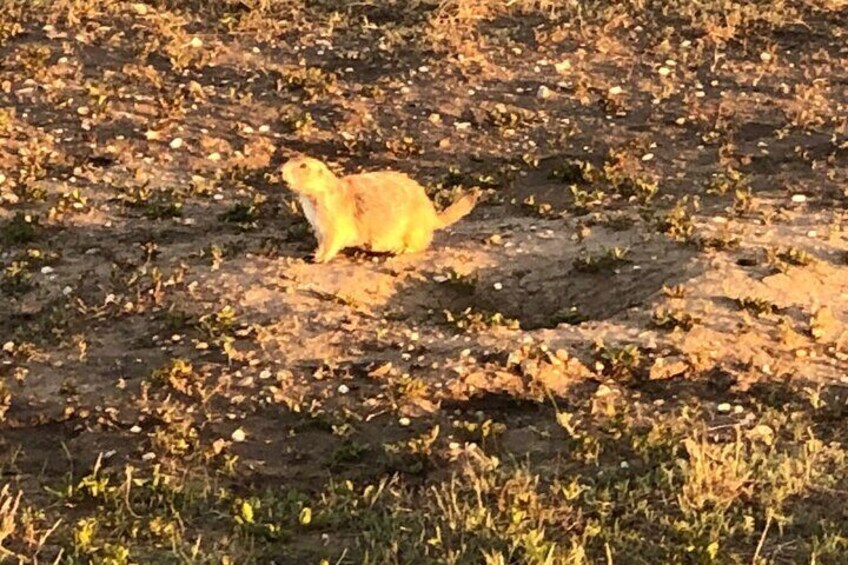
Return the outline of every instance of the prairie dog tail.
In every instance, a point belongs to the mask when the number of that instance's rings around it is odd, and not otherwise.
[[[459,198],[438,215],[438,228],[445,228],[455,223],[472,211],[476,204],[480,194],[479,191],[475,190]]]

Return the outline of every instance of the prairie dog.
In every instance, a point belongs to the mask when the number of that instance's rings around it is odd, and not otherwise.
[[[393,171],[371,172],[338,177],[322,161],[301,155],[288,161],[282,166],[282,177],[292,191],[298,195],[303,211],[317,238],[318,245],[314,258],[316,262],[325,263],[331,260],[343,249],[352,247],[395,254],[421,252],[429,246],[435,230],[450,226],[472,211],[479,195],[477,191],[464,195],[441,213],[437,213],[423,187],[405,174]]]

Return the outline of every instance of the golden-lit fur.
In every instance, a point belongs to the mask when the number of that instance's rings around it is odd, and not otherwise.
[[[437,213],[423,187],[405,174],[390,171],[374,172],[338,177],[321,161],[304,156],[292,158],[282,166],[282,175],[284,180],[299,197],[304,212],[312,227],[318,241],[315,262],[328,262],[343,249],[351,247],[395,254],[421,252],[429,246],[435,230],[449,226],[469,213],[476,204],[478,193],[474,192],[462,197],[441,213]]]

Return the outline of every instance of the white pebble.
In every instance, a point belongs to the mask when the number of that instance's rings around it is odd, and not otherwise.
[[[344,395],[349,394],[350,390],[348,386],[344,384],[340,384],[338,388],[338,393]]]
[[[236,442],[241,442],[245,441],[246,437],[246,434],[243,429],[239,428],[235,429],[237,430],[234,430],[231,436],[232,440]]]
[[[544,100],[549,98],[553,95],[553,91],[545,85],[541,85],[537,92],[537,98]]]

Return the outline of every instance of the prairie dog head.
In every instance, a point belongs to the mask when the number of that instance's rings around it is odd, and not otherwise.
[[[282,167],[282,178],[295,193],[306,195],[317,196],[331,190],[337,184],[338,180],[334,173],[323,163],[316,159],[304,156],[289,159]]]

